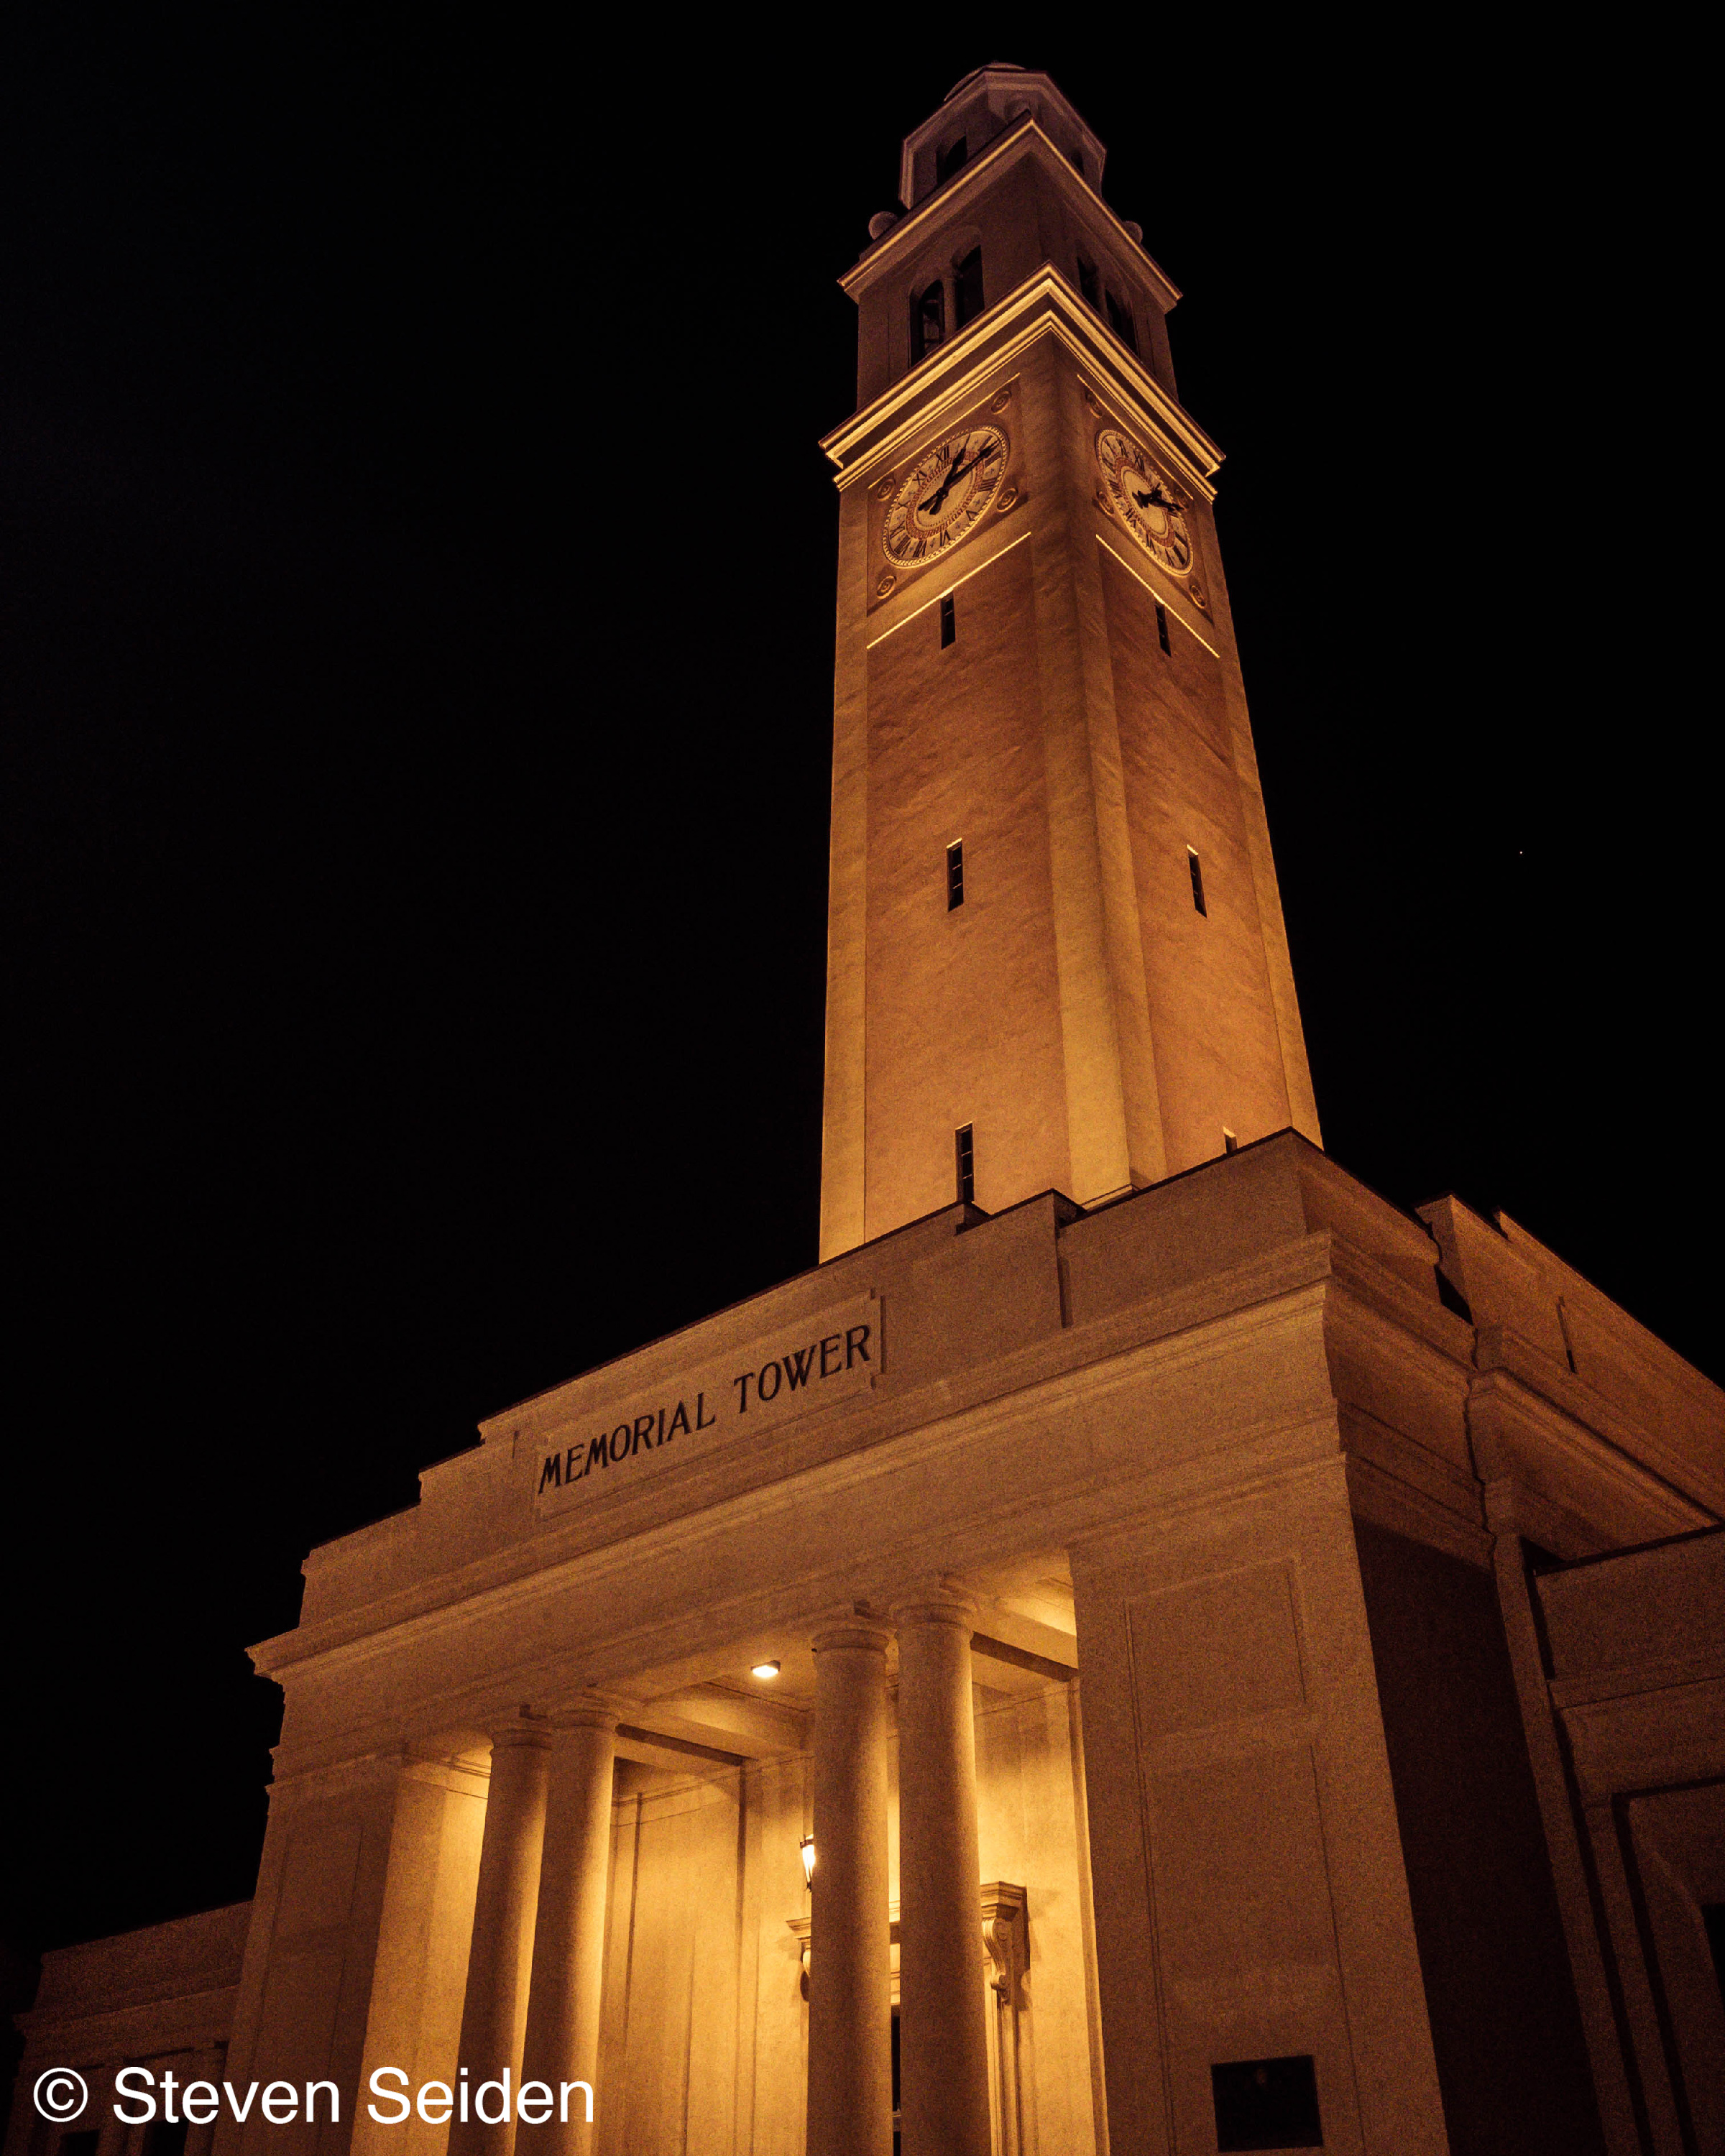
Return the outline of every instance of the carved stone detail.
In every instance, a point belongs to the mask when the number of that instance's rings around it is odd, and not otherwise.
[[[980,1890],[980,1917],[990,2009],[988,2035],[993,2143],[999,2156],[1025,2156],[1026,2145],[1020,2083],[1019,2015],[1023,2009],[1022,1984],[1029,1958],[1027,1896],[1022,1885],[998,1881],[984,1883]],[[811,1917],[806,1916],[786,1920],[788,1928],[798,1943],[800,1957],[799,1989],[803,1999],[808,2000],[812,1958]],[[895,1901],[889,1908],[893,2002],[898,2004],[897,1950],[899,1906]]]
[[[803,1917],[788,1920],[788,1927],[799,1943],[800,1957],[799,1989],[802,1999],[806,2002],[809,1996],[809,1975],[812,1955],[811,1943],[811,1917]]]
[[[1029,1956],[1026,1894],[1023,1886],[999,1881],[984,1883],[981,1891],[983,1941],[988,1958],[992,2011],[989,2019],[988,2042],[994,2147],[1001,2156],[1023,2156],[1025,2147],[1019,2062],[1019,2016],[1022,2007],[1022,1982]]]

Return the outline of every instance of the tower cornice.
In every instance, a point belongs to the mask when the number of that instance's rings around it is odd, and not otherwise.
[[[1178,303],[1182,293],[1098,193],[1069,162],[1032,116],[1026,116],[988,144],[972,162],[901,218],[837,281],[855,300],[904,255],[911,254],[964,195],[1027,157],[1034,157],[1059,187],[1105,223],[1111,238],[1147,271],[1164,314]]]
[[[1156,438],[1156,447],[1176,467],[1182,480],[1208,501],[1215,496],[1212,479],[1224,454],[1117,337],[1113,336],[1052,264],[1045,263],[1008,295],[945,343],[898,382],[822,439],[820,446],[837,469],[835,484],[842,490],[896,458],[908,438],[974,396],[978,374],[1009,362],[1045,336],[1060,341],[1091,377],[1101,401],[1114,401]]]

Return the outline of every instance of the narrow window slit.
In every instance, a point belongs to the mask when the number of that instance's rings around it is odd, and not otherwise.
[[[963,846],[963,840],[951,843],[947,849],[947,891],[948,911],[955,910],[963,905],[965,898]]]
[[[952,594],[949,593],[942,597],[940,603],[940,642],[942,649],[952,644],[956,638],[955,601]]]
[[[1201,865],[1195,850],[1189,847],[1188,850],[1189,870],[1193,899],[1195,910],[1199,915],[1207,916],[1207,911]]]
[[[1171,646],[1166,608],[1162,603],[1158,602],[1154,604],[1159,646],[1163,654],[1171,656]]]
[[[981,252],[980,248],[973,249],[956,264],[954,275],[956,326],[963,326],[984,312],[984,302]]]
[[[973,1204],[975,1197],[973,1127],[968,1124],[957,1129],[955,1137],[957,1199],[962,1203]]]
[[[911,356],[914,364],[943,341],[945,332],[945,311],[944,288],[937,279],[913,297],[911,303]]]
[[[1565,1354],[1569,1371],[1573,1373],[1578,1373],[1578,1366],[1569,1327],[1567,1310],[1563,1298],[1559,1296],[1557,1301],[1557,1312],[1559,1326],[1564,1342]]]

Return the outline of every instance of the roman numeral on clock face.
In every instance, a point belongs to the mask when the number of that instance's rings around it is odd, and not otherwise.
[[[935,557],[968,536],[999,496],[1009,457],[1008,439],[998,427],[984,424],[955,434],[924,453],[895,490],[886,508],[881,533],[882,551],[888,561],[901,566],[914,565]]]

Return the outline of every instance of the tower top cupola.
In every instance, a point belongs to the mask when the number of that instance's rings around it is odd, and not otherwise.
[[[1106,148],[1046,74],[997,61],[973,71],[952,88],[937,112],[903,140],[899,194],[904,207],[912,208],[972,161],[988,141],[1029,115],[1092,187],[1101,191]]]

